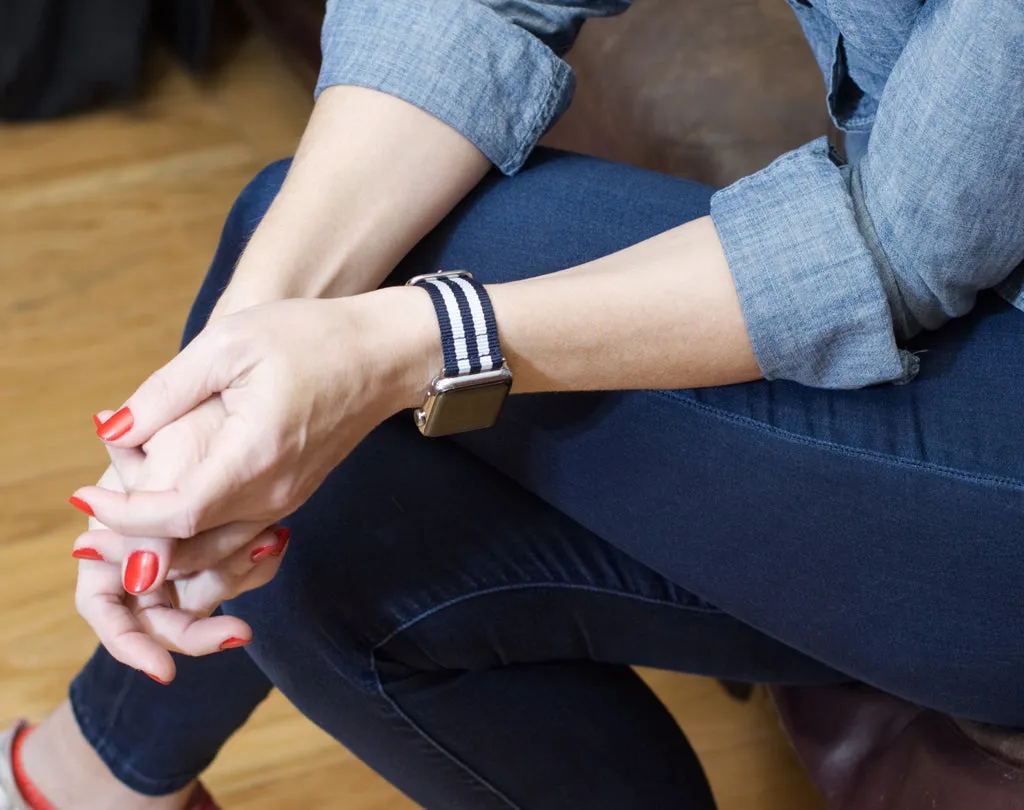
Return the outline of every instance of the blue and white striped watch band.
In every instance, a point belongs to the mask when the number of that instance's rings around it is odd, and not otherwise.
[[[447,378],[498,370],[504,365],[494,314],[489,297],[483,286],[466,271],[453,271],[421,276],[410,280],[409,284],[423,287],[430,295],[439,320],[444,361],[443,376]]]

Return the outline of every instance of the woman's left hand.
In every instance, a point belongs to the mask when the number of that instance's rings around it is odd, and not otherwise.
[[[135,537],[189,537],[233,521],[254,521],[267,525],[296,510],[315,490],[326,476],[375,425],[403,408],[418,404],[428,381],[442,367],[439,330],[429,296],[418,288],[398,287],[347,298],[324,300],[286,300],[247,309],[214,321],[175,358],[145,381],[119,412],[98,429],[99,436],[116,448],[143,447],[156,432],[219,393],[227,416],[198,463],[182,474],[174,490],[119,492],[97,486],[85,487],[74,493],[91,507],[99,521],[120,535]]]

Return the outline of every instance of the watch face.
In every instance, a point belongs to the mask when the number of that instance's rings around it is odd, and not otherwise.
[[[502,379],[496,381],[474,386],[439,392],[435,396],[428,413],[423,431],[427,436],[441,436],[489,427],[496,422],[502,406],[511,386],[511,379]]]

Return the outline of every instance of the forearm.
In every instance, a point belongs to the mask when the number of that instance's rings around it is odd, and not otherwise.
[[[705,387],[753,380],[762,377],[754,356],[733,280],[711,217],[704,217],[582,266],[530,279],[488,286],[504,353],[514,376],[513,393],[560,391]],[[378,347],[366,351],[367,356],[386,357],[391,361],[373,360],[401,389],[395,408],[418,406],[431,379],[442,369],[437,319],[425,291],[412,288],[393,288],[358,297],[367,304],[363,330]]]
[[[408,251],[442,219],[486,173],[490,165],[485,156],[462,135],[425,112],[392,96],[359,87],[330,87],[321,94],[281,190],[249,242],[215,313],[220,315],[259,303],[285,298],[338,297],[375,289]]]
[[[490,287],[503,347],[515,377],[514,392],[704,387],[747,381],[760,377],[729,268],[710,217],[704,217],[599,260],[552,275]]]

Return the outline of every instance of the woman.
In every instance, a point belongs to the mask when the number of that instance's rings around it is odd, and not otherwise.
[[[792,3],[831,81],[832,112],[855,146],[848,166],[821,139],[720,192],[678,179],[532,146],[570,100],[572,75],[560,58],[585,17],[622,10],[623,2],[366,2],[329,5],[319,100],[294,162],[269,166],[239,197],[187,327],[188,347],[97,427],[114,460],[101,486],[79,489],[74,502],[100,523],[78,541],[80,609],[105,644],[72,685],[71,701],[18,746],[22,791],[33,785],[56,806],[86,807],[80,796],[120,791],[118,807],[187,807],[199,774],[273,683],[320,725],[426,808],[713,808],[709,789],[687,740],[628,665],[642,664],[754,681],[807,684],[859,680],[969,721],[1024,726],[1019,583],[1024,441],[1017,429],[1023,372],[1021,299],[1024,91],[1017,71],[1024,41],[1024,10],[1013,0],[939,0],[885,5],[847,0]],[[421,430],[436,435],[492,422],[504,393],[503,357],[514,380],[513,395],[492,428],[428,440],[402,410],[422,407]],[[476,279],[444,277],[402,287],[410,276],[467,268]],[[247,650],[174,662],[167,648],[199,655],[238,645]],[[489,371],[488,386],[468,388],[466,375]],[[224,614],[195,620],[225,598]]]

